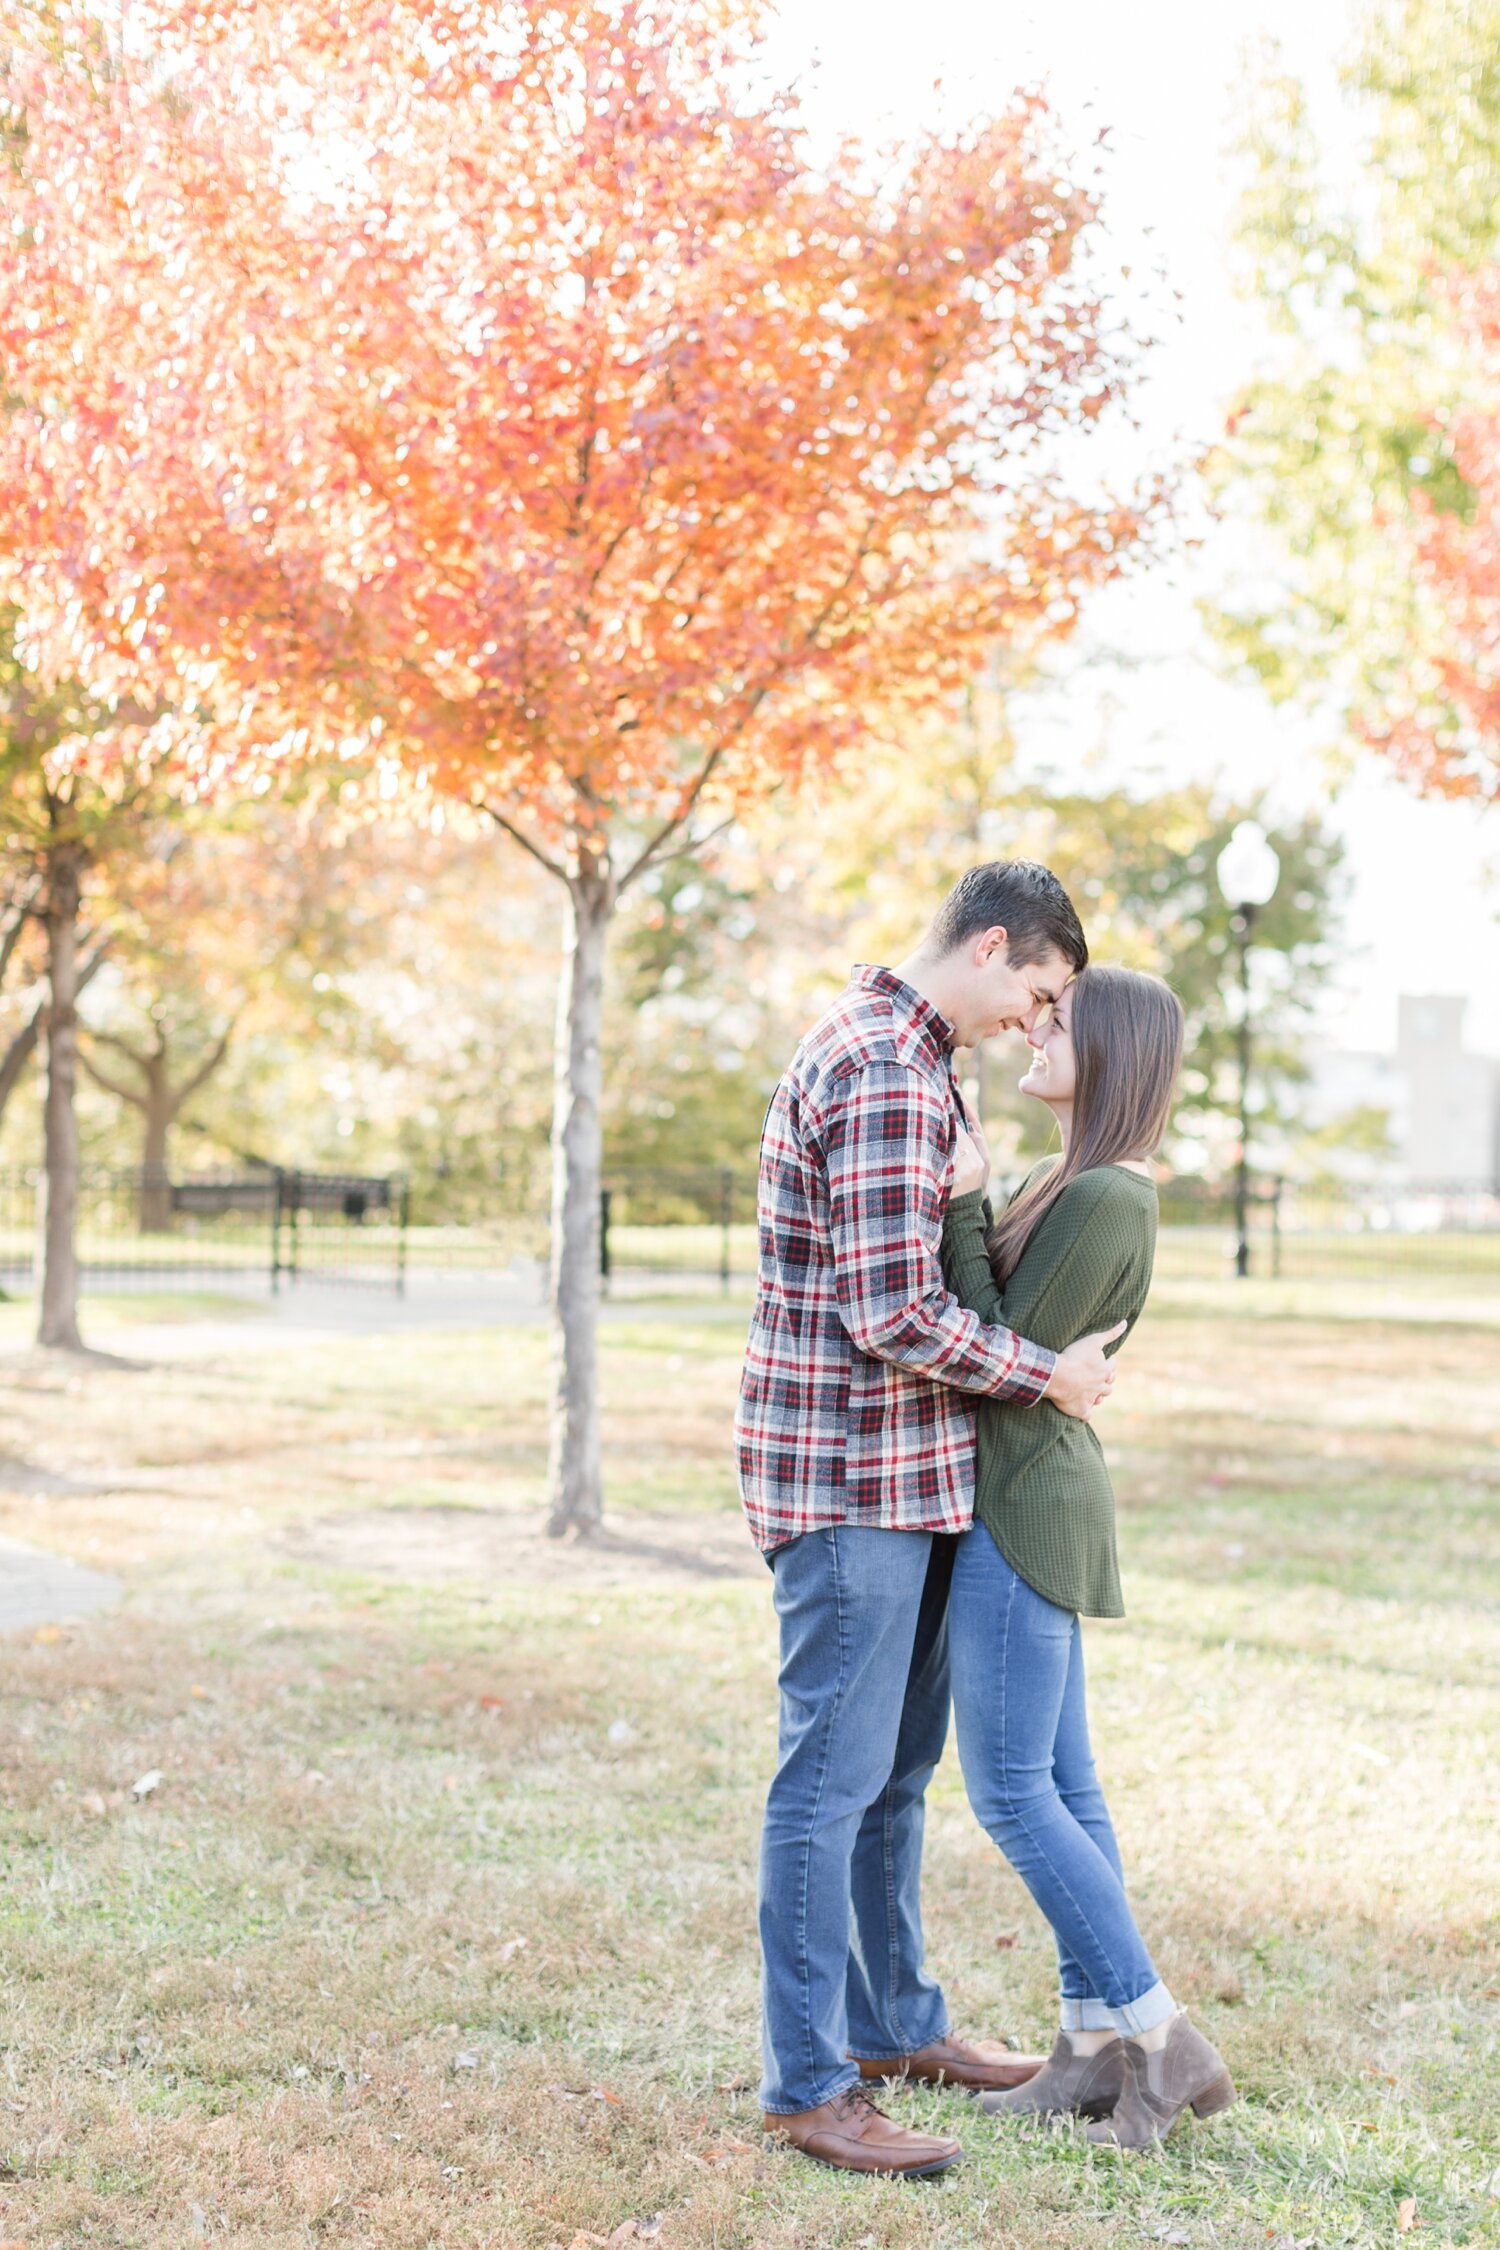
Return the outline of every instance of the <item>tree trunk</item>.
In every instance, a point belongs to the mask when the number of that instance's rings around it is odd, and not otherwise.
[[[48,996],[45,1023],[47,1076],[44,1109],[44,1176],[38,1216],[40,1284],[40,1305],[37,1340],[43,1346],[82,1350],[77,1316],[78,1276],[75,1242],[79,1179],[76,1109],[78,960],[77,929],[81,895],[82,859],[77,850],[63,845],[51,854],[45,918],[48,949]]]
[[[45,996],[0,1056],[0,1121],[42,1036],[47,1012],[47,1001]],[[75,991],[75,1000],[82,993],[102,965],[110,942],[106,939],[99,943],[78,969]]]
[[[615,902],[614,880],[607,871],[588,867],[568,880],[569,905],[556,1034],[551,1256],[554,1374],[549,1474],[551,1536],[589,1536],[603,1522],[597,1355],[602,1167],[602,1028],[604,967],[608,926]]]
[[[178,1105],[167,1080],[166,1057],[149,1058],[160,1067],[145,1069],[143,1114],[142,1173],[138,1228],[141,1233],[164,1233],[171,1229],[171,1199],[168,1166],[168,1139]]]

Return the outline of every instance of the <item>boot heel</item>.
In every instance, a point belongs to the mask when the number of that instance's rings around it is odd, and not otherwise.
[[[1205,2119],[1217,2114],[1231,2106],[1237,2098],[1237,2091],[1230,2075],[1226,2069],[1191,2100],[1191,2106],[1198,2119]]]

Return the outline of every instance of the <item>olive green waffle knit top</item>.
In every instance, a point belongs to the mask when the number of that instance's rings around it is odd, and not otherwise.
[[[1150,1287],[1157,1225],[1155,1184],[1140,1174],[1109,1165],[1082,1173],[1069,1182],[1037,1227],[1003,1290],[994,1278],[983,1241],[990,1222],[989,1205],[978,1192],[952,1200],[943,1238],[943,1262],[952,1293],[988,1324],[999,1323],[1056,1352],[1123,1319],[1134,1327]],[[1114,1497],[1102,1449],[1091,1424],[1065,1415],[1044,1399],[1032,1407],[987,1397],[977,1405],[976,1513],[1016,1572],[1039,1593],[1062,1608],[1099,1618],[1124,1616],[1115,1545]],[[1028,1176],[1027,1184],[1057,1160],[1050,1159]],[[1125,1337],[1105,1348],[1113,1355]]]

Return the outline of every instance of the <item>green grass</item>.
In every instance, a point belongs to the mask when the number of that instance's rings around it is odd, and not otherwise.
[[[3,1650],[5,2044],[0,2085],[0,2236],[44,2250],[104,2245],[567,2246],[658,2215],[664,2250],[1083,2244],[1370,2245],[1394,2242],[1404,2197],[1427,2244],[1500,2243],[1500,1873],[1496,1651],[1500,1376],[1492,1327],[1283,1316],[1254,1293],[1166,1291],[1132,1344],[1111,1418],[1130,1620],[1089,1632],[1096,1739],[1145,1928],[1166,1974],[1226,2052],[1246,2097],[1228,2116],[1129,2162],[1062,2132],[996,2131],[956,2095],[898,2094],[901,2112],[960,2132],[967,2164],[927,2189],[849,2182],[762,2147],[755,2104],[754,1840],[773,1744],[773,1637],[765,1576],[689,1589],[607,1587],[587,1552],[555,1548],[512,1573],[419,1587],[369,1567],[309,1563],[287,1543],[299,1526],[436,1506],[432,1529],[538,1504],[544,1475],[545,1343],[536,1331],[354,1338],[134,1370],[17,1360],[0,1373],[0,1452],[68,1476],[69,1491],[7,1499],[2,1526],[128,1574],[122,1610]],[[726,1443],[740,1340],[735,1314],[606,1318],[606,1404],[612,1503],[623,1526],[733,1511]],[[951,1758],[931,1793],[928,1942],[964,2028],[1045,2042],[1054,1975],[1046,1930],[972,1821]],[[129,1784],[154,1767],[164,1779],[140,1804]]]

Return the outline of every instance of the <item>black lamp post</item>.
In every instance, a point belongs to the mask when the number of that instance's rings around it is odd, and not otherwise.
[[[1257,912],[1273,897],[1280,874],[1280,861],[1263,828],[1252,819],[1238,823],[1217,862],[1218,881],[1226,901],[1235,909],[1233,926],[1239,949],[1240,1010],[1237,1031],[1239,1075],[1239,1150],[1236,1184],[1236,1276],[1243,1278],[1249,1274],[1249,1083],[1251,1063],[1251,1004],[1249,952]]]

